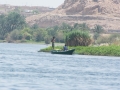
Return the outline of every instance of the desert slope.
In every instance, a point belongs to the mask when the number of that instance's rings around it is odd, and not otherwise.
[[[105,30],[120,30],[120,25],[119,27],[120,19],[120,0],[65,0],[63,4],[54,10],[54,11],[43,14],[36,15],[29,17],[26,18],[27,23],[29,23],[31,25],[36,23],[37,24],[41,27],[47,27],[57,25],[59,25],[64,22],[71,24],[71,25],[75,23],[83,23],[83,22],[88,24],[91,28],[95,26],[94,25],[98,24],[103,26]]]

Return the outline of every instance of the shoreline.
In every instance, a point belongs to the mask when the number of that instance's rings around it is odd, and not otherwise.
[[[75,49],[75,52],[73,53],[80,55],[87,55],[102,56],[111,56],[120,57],[120,46],[112,45],[110,46],[97,46],[99,47],[91,46],[86,46],[88,47],[83,46],[71,47],[67,47],[70,49]],[[52,47],[50,46],[48,47],[40,50],[37,52],[48,52],[52,51]],[[57,50],[59,50],[57,49],[62,50],[62,46],[56,46],[55,49]]]
[[[3,40],[0,40],[0,43],[8,43],[21,44],[38,44],[43,45],[52,46],[52,43],[48,44],[44,44],[46,43],[42,41],[40,42],[36,42],[32,41],[24,42],[7,42]],[[64,43],[55,43],[55,46],[64,46]]]
[[[111,45],[107,46],[86,46],[88,47],[84,46],[70,47],[68,46],[69,49],[75,49],[75,54],[80,55],[87,55],[102,56],[109,56],[120,57],[120,46],[118,45]],[[35,44],[40,45],[38,44],[43,45],[47,45],[47,47],[42,49],[38,50],[38,52],[49,52],[53,49],[52,48],[51,46],[52,46],[50,42],[50,44],[46,44],[43,42],[18,42],[20,43],[16,42],[12,42],[10,43],[16,44]],[[64,45],[64,43],[55,43],[55,49],[60,49],[61,51]],[[10,42],[1,42],[0,40],[0,43],[8,43]]]

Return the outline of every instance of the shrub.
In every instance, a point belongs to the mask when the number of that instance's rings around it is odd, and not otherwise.
[[[71,31],[73,32],[69,32],[66,36],[66,37],[65,41],[68,46],[86,46],[90,45],[92,41],[88,33],[89,32],[79,31]]]

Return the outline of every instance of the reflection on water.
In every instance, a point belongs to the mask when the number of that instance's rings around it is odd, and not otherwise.
[[[0,90],[120,90],[120,58],[118,57],[112,57],[92,56],[72,55],[58,55],[47,53],[37,52],[40,48],[44,48],[48,46],[44,45],[26,44],[14,44],[0,43]]]

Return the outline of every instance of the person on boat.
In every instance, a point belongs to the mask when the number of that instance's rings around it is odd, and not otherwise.
[[[53,37],[51,41],[52,43],[52,47],[54,51],[55,44],[54,46],[55,41],[55,37]]]
[[[63,48],[64,51],[68,50],[68,48],[66,44],[65,45]]]

